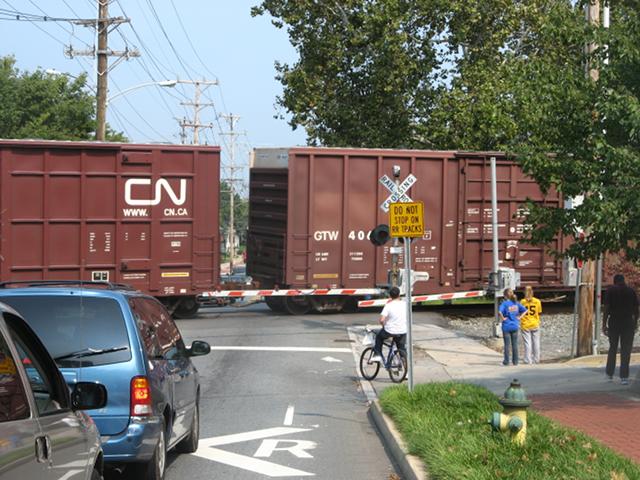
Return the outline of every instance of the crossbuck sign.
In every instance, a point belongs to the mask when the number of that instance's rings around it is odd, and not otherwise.
[[[409,174],[400,185],[396,185],[392,179],[385,174],[378,180],[382,185],[389,190],[390,194],[384,202],[379,206],[385,213],[389,212],[390,203],[403,203],[412,202],[412,200],[406,193],[415,183],[417,179],[413,174]]]

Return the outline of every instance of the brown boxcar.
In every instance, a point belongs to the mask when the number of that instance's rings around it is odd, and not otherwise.
[[[305,148],[255,149],[250,175],[250,212],[248,246],[248,273],[264,288],[282,287],[301,288],[368,288],[388,284],[388,272],[391,267],[390,243],[382,247],[374,247],[367,237],[376,224],[388,223],[388,215],[381,207],[391,193],[381,180],[385,175],[389,184],[395,164],[401,168],[400,182],[412,174],[416,180],[407,193],[412,200],[424,202],[426,235],[412,244],[413,270],[429,273],[429,280],[415,283],[415,294],[450,292],[480,288],[486,285],[492,267],[490,174],[489,157],[497,157],[500,265],[515,268],[521,275],[522,283],[552,289],[563,286],[563,262],[546,255],[542,248],[525,244],[521,240],[524,227],[521,208],[527,198],[551,205],[562,206],[562,198],[556,191],[544,196],[535,182],[524,174],[516,163],[499,153],[474,153],[446,151]],[[554,247],[562,249],[561,238]]]
[[[197,308],[196,295],[215,286],[219,277],[219,236],[218,219],[220,151],[218,147],[147,145],[107,143],[0,140],[0,208],[1,214],[0,281],[52,280],[92,280],[125,283],[158,297],[177,313],[193,313]]]

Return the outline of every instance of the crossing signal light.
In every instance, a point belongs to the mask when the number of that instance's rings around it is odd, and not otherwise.
[[[385,224],[380,224],[371,231],[370,238],[371,242],[376,246],[381,246],[388,242],[390,238],[390,233],[389,226]]]

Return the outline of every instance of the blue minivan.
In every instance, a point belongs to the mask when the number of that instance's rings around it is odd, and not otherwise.
[[[79,382],[100,382],[109,392],[106,407],[88,411],[100,431],[106,466],[127,466],[136,470],[136,479],[161,480],[164,476],[167,451],[174,448],[179,452],[188,453],[197,450],[199,435],[199,406],[200,390],[199,377],[190,357],[209,354],[211,348],[206,342],[196,341],[186,347],[171,316],[162,304],[154,298],[121,285],[96,283],[60,282],[32,282],[28,284],[0,284],[0,301],[10,305],[25,317],[54,359],[69,385]]]

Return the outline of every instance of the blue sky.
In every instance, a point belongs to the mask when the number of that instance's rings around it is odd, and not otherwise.
[[[292,131],[286,121],[273,118],[278,112],[275,102],[283,87],[275,79],[274,61],[295,62],[296,53],[289,43],[286,31],[276,29],[266,17],[251,18],[250,9],[260,0],[111,0],[109,16],[129,16],[132,25],[122,25],[108,37],[111,49],[139,48],[142,57],[122,62],[110,72],[109,96],[135,85],[156,80],[218,78],[220,87],[211,86],[203,100],[213,102],[216,107],[203,109],[201,121],[214,124],[213,130],[205,132],[206,143],[225,145],[219,133],[225,126],[222,119],[216,120],[216,114],[231,113],[242,116],[236,129],[247,132],[240,140],[239,158],[245,160],[249,147],[264,146],[286,146],[304,144],[306,136],[301,129]],[[95,84],[95,63],[91,57],[65,58],[64,45],[72,44],[78,50],[91,48],[94,42],[94,29],[65,23],[14,21],[0,20],[0,55],[14,54],[20,69],[32,70],[39,67],[77,75],[84,71],[89,73],[91,84]],[[192,86],[170,88],[148,86],[115,98],[109,105],[108,122],[117,130],[124,131],[131,140],[137,142],[180,142],[177,118],[192,113],[178,103],[194,98]],[[0,8],[47,16],[96,18],[96,0],[0,0]],[[151,3],[182,63],[173,51],[151,9]],[[198,56],[194,52],[180,24],[180,19]]]

